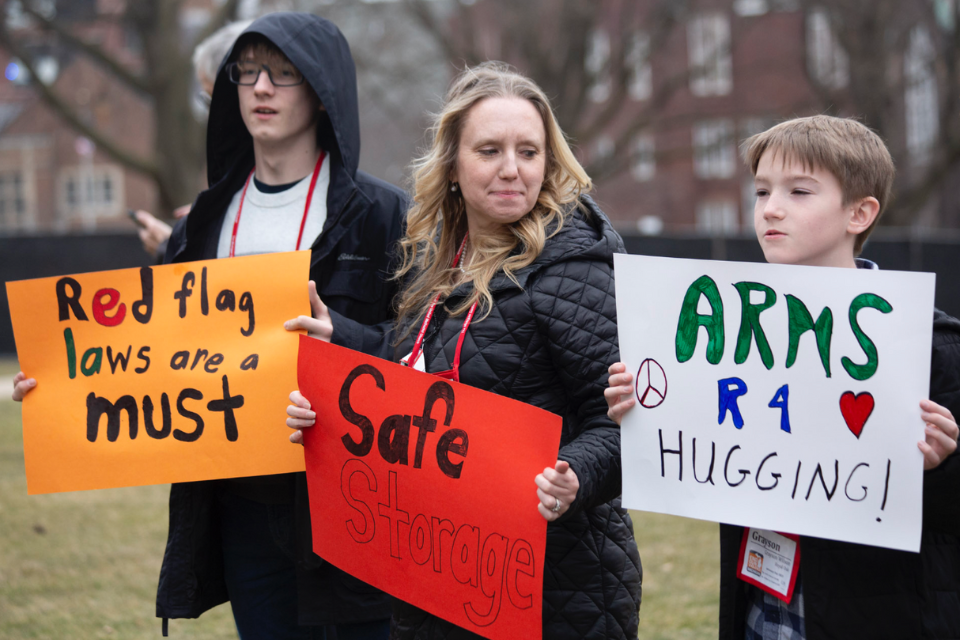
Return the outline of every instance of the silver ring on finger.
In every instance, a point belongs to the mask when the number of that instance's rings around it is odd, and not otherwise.
[[[555,497],[556,502],[551,511],[555,513],[559,513],[562,505],[561,500],[557,497]]]

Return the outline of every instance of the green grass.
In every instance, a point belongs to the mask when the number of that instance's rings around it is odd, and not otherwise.
[[[16,357],[12,356],[0,356],[0,378],[9,376],[12,377],[20,370]]]
[[[161,623],[155,617],[155,591],[166,535],[168,485],[33,496],[26,494],[19,404],[0,398],[0,638],[15,640],[30,638],[84,638],[159,639]],[[644,568],[643,599],[640,615],[640,638],[647,640],[691,640],[717,637],[718,579],[718,537],[716,524],[648,513],[633,513],[636,535]],[[170,637],[194,639],[236,639],[229,605],[223,605],[194,620],[170,620]]]

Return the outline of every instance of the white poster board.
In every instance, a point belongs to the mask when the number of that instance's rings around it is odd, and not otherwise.
[[[935,275],[931,274],[706,261],[615,255],[616,288],[621,358],[634,377],[638,403],[624,418],[622,427],[623,505],[629,508],[918,552],[922,515],[923,457],[916,444],[925,437],[919,402],[928,397]]]

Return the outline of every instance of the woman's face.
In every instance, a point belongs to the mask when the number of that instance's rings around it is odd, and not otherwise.
[[[456,167],[451,174],[451,180],[458,183],[464,200],[469,230],[475,234],[517,221],[534,208],[544,179],[546,158],[546,138],[544,125],[539,113],[531,102],[521,98],[487,98],[473,106],[467,114],[459,143]]]

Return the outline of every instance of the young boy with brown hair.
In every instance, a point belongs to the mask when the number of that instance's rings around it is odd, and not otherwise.
[[[787,603],[737,578],[737,571],[743,527],[720,524],[721,559],[719,637],[724,640],[881,639],[960,638],[960,456],[956,455],[958,430],[954,415],[960,415],[960,322],[934,308],[930,392],[930,400],[921,401],[921,415],[926,424],[925,440],[917,444],[924,456],[923,529],[920,554],[804,536],[800,538],[800,567],[792,599]],[[768,263],[872,269],[878,265],[856,257],[889,201],[895,170],[889,153],[878,135],[856,120],[817,116],[786,121],[745,141],[746,162],[755,177],[757,199],[754,216],[755,231]],[[612,364],[606,395],[610,417],[617,422],[634,403],[631,375],[622,363]]]

